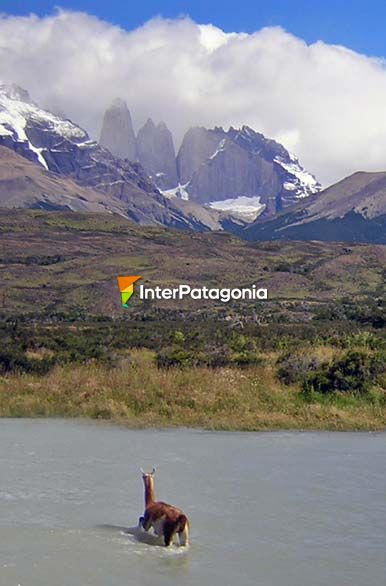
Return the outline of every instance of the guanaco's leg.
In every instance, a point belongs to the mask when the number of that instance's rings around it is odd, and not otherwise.
[[[176,530],[176,523],[171,522],[166,520],[164,523],[163,530],[164,540],[165,546],[169,546],[172,540],[174,534]]]
[[[142,525],[146,532],[147,531],[150,529],[150,528],[152,524],[151,521],[150,516],[147,511],[146,513],[145,511],[144,517],[140,518],[142,519]]]

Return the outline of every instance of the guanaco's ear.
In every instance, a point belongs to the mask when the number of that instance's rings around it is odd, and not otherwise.
[[[153,477],[156,471],[156,469],[154,466],[151,473],[151,474]]]
[[[145,473],[143,469],[142,470],[142,466],[140,469],[142,476],[145,476]]]

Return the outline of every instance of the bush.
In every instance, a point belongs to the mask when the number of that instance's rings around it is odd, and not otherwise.
[[[277,378],[283,383],[287,385],[303,382],[309,375],[310,371],[316,371],[320,366],[320,361],[315,357],[311,357],[304,355],[298,355],[290,353],[287,353],[278,359],[276,364],[278,368],[277,371]]]
[[[18,371],[26,371],[28,365],[28,361],[21,352],[14,351],[13,353],[10,349],[0,352],[0,373],[2,375]]]
[[[368,392],[371,386],[376,383],[379,378],[385,371],[385,358],[383,354],[370,354],[363,351],[349,351],[343,357],[336,359],[331,365],[326,364],[315,372],[307,377],[302,386],[303,392],[307,394],[314,392],[325,393],[341,392],[346,393],[350,392],[362,394]]]
[[[158,368],[182,367],[193,366],[196,362],[196,360],[193,352],[188,351],[184,350],[179,347],[172,347],[161,350],[156,356],[156,361]]]
[[[21,352],[15,349],[9,348],[0,352],[0,375],[4,375],[18,372],[33,373],[42,375],[47,373],[54,364],[54,360],[50,358],[38,359],[31,359]]]
[[[241,367],[256,366],[262,364],[262,360],[255,351],[244,350],[240,352],[236,352],[231,355],[230,360],[231,364]]]

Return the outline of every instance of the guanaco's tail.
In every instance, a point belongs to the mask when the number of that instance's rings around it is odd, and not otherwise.
[[[187,546],[189,541],[189,522],[185,514],[180,514],[177,520],[178,526],[177,533],[178,531],[180,545],[185,546]]]
[[[186,516],[187,515],[181,514],[178,517],[177,521],[178,525],[177,531],[183,531],[186,527],[188,524],[188,520]]]

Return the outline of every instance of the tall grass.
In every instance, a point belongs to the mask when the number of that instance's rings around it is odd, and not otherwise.
[[[376,390],[366,396],[303,397],[297,386],[284,386],[277,380],[274,369],[268,360],[264,365],[245,369],[200,367],[157,369],[151,351],[134,351],[129,360],[123,361],[115,368],[96,363],[55,367],[47,375],[14,374],[0,379],[0,417],[79,417],[105,419],[134,426],[183,426],[235,430],[300,429],[356,430],[372,430],[386,428],[386,413],[385,394]]]

